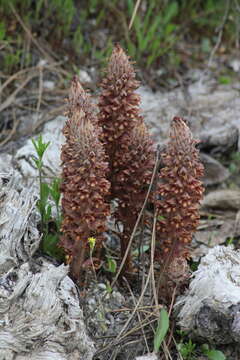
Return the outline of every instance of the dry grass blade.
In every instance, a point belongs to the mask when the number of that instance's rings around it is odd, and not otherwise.
[[[42,48],[38,42],[34,37],[29,29],[23,21],[17,12],[15,8],[11,2],[9,2],[9,5],[14,15],[20,24],[31,40],[35,45],[43,56],[50,62],[52,62],[54,61],[50,55]]]
[[[140,325],[133,327],[128,331],[123,334],[119,339],[115,338],[112,342],[105,346],[96,353],[95,356],[98,356],[103,353],[112,348],[117,346],[123,342],[127,337],[134,336],[134,333],[135,333],[140,330],[141,330],[145,327],[150,325],[156,322],[158,319],[157,317],[153,319],[149,320],[154,314],[154,312],[153,312],[142,321]],[[138,336],[139,338],[139,334],[135,334],[135,336]],[[109,336],[105,338],[111,338],[113,337]],[[141,341],[141,337],[140,339],[137,341]]]
[[[184,360],[181,354],[178,349],[178,345],[174,337],[173,336],[173,341],[175,345],[177,352],[178,352],[179,360]]]
[[[41,119],[38,120],[38,121],[33,127],[32,131],[35,132],[38,128],[51,119],[55,117],[64,113],[66,109],[66,105],[64,105],[46,112]]]
[[[0,112],[4,110],[11,105],[14,101],[17,94],[38,74],[35,70],[34,72],[27,77],[20,85],[0,106]]]
[[[33,67],[29,67],[21,70],[8,77],[7,79],[0,88],[0,95],[6,87],[12,82],[22,75],[26,73],[30,73],[34,72],[39,71],[39,66],[35,66]],[[67,76],[68,74],[68,72],[60,68],[56,68],[62,64],[62,62],[54,62],[49,65],[45,65],[44,68],[48,69],[47,70],[55,72],[57,74],[61,74]]]
[[[152,288],[155,302],[155,306],[158,306],[158,298],[155,281],[154,270],[154,258],[155,250],[156,232],[156,220],[157,222],[156,211],[154,215],[152,234],[151,241],[151,261],[150,268],[152,283]]]
[[[147,289],[150,279],[151,275],[151,271],[149,270],[145,285],[141,294],[130,317],[128,319],[125,324],[121,330],[119,334],[116,338],[116,341],[120,339],[122,335],[127,328],[129,324],[133,318],[135,314],[138,309],[139,306],[143,299],[145,293]]]
[[[0,141],[0,146],[2,146],[6,144],[12,137],[15,133],[18,126],[20,122],[20,120],[18,119],[16,119],[15,113],[13,117],[14,119],[13,126],[11,130],[4,140],[1,143]]]
[[[128,282],[126,278],[124,278],[124,280],[127,286],[132,298],[134,304],[136,307],[136,302],[135,297]],[[144,329],[145,328],[141,327],[141,331],[144,339],[147,350],[148,353],[149,351],[149,349],[146,337],[144,330]],[[137,311],[137,315],[140,326],[142,322],[141,316],[139,311]]]
[[[133,24],[135,17],[139,7],[141,0],[137,0],[135,5],[131,19],[129,25],[128,29],[131,30],[131,28]]]
[[[26,73],[34,71],[38,68],[36,67],[29,67],[31,68],[26,68],[17,72],[9,77],[8,78],[3,84],[0,88],[0,95],[3,91],[11,82],[15,80],[20,76]]]

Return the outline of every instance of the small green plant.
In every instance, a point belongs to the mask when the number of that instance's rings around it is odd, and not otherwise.
[[[218,80],[219,84],[226,85],[231,84],[232,80],[230,76],[224,75],[220,76],[219,75]]]
[[[111,286],[109,281],[107,281],[106,284],[106,290],[108,294],[110,294],[114,291],[113,290]]]
[[[191,341],[193,340],[189,339],[188,342],[180,342],[178,345],[178,350],[183,358],[185,360],[191,360],[196,359],[196,344]]]
[[[188,334],[184,331],[180,330],[176,330],[177,333],[180,337],[180,341],[177,345],[177,348],[179,352],[184,360],[196,360],[198,359],[198,355],[201,353],[206,356],[208,360],[226,360],[226,358],[224,354],[220,351],[215,349],[210,348],[208,344],[204,344],[200,347],[197,343],[193,343],[192,341],[193,340],[188,338]]]
[[[42,134],[38,136],[37,140],[31,139],[36,152],[37,156],[33,156],[32,158],[38,170],[39,186],[39,199],[37,202],[37,207],[39,211],[41,219],[40,228],[42,236],[42,240],[41,247],[43,252],[60,260],[63,260],[63,251],[59,248],[57,246],[59,240],[60,232],[61,221],[60,202],[60,179],[54,179],[51,184],[46,183],[43,179],[43,166],[44,168],[43,159],[44,155],[47,149],[50,144],[50,142],[45,143],[42,138]],[[56,219],[53,220],[52,215],[52,206],[50,202],[50,196],[53,201],[55,205],[56,209]]]
[[[39,200],[37,202],[37,207],[39,211],[41,218],[41,231],[44,235],[48,233],[48,221],[50,220],[51,214],[51,207],[48,203],[49,191],[49,187],[47,183],[43,182],[43,173],[42,175],[43,167],[43,158],[44,154],[50,143],[51,142],[45,143],[44,143],[42,139],[42,135],[40,135],[36,141],[33,139],[31,139],[38,157],[34,156],[32,158],[38,170],[40,196]]]

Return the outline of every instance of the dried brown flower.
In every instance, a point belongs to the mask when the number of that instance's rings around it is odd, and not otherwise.
[[[158,185],[156,194],[160,197],[156,201],[156,207],[158,218],[156,236],[156,240],[160,248],[161,257],[163,262],[168,258],[169,264],[175,258],[187,257],[188,253],[188,246],[191,242],[192,236],[196,229],[199,221],[199,203],[202,198],[203,192],[203,187],[200,179],[203,175],[203,166],[200,162],[199,157],[199,151],[194,146],[199,142],[193,139],[191,132],[183,119],[176,117],[172,121],[170,131],[170,140],[165,150],[162,155],[163,167],[160,172]]]
[[[69,100],[68,119],[63,130],[66,140],[62,148],[61,158],[62,162],[62,183],[61,190],[63,195],[62,204],[63,219],[62,228],[63,235],[61,241],[61,245],[67,253],[72,256],[71,271],[74,278],[79,279],[83,262],[85,258],[85,251],[87,247],[89,237],[95,237],[97,246],[101,246],[102,234],[106,228],[106,219],[110,212],[109,204],[106,201],[106,196],[109,192],[110,185],[106,178],[108,170],[108,166],[103,146],[99,138],[101,135],[101,131],[97,123],[94,106],[91,104],[90,99],[81,86],[77,78],[73,78]]]

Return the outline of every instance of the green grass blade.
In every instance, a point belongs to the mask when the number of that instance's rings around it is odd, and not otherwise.
[[[160,312],[160,316],[158,322],[158,324],[154,338],[154,351],[155,353],[159,352],[160,347],[164,339],[169,328],[169,317],[167,312],[163,307]]]

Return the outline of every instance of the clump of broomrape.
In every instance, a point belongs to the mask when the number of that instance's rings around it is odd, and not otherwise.
[[[110,213],[109,203],[106,202],[106,196],[109,192],[110,184],[106,178],[108,170],[108,166],[104,149],[100,140],[101,130],[97,123],[94,106],[92,105],[89,97],[85,92],[76,77],[74,78],[71,87],[69,100],[68,119],[63,130],[66,140],[62,148],[61,158],[62,162],[62,179],[61,190],[63,195],[62,202],[63,221],[61,230],[63,234],[60,244],[71,257],[71,271],[74,278],[79,279],[82,268],[86,255],[86,249],[88,246],[88,238],[92,236],[96,238],[96,246],[101,246],[102,234],[106,229],[106,221],[107,217]]]
[[[123,224],[123,230],[120,235],[121,245],[121,256],[124,257],[133,229],[143,204],[151,181],[156,155],[156,151],[146,126],[140,113],[140,96],[135,92],[139,85],[133,67],[124,51],[117,44],[110,58],[105,77],[101,84],[102,90],[98,104],[99,114],[95,116],[95,109],[77,79],[73,78],[69,100],[68,119],[63,131],[67,143],[62,147],[63,177],[61,190],[63,194],[62,206],[63,210],[63,219],[61,245],[71,257],[71,270],[74,277],[79,280],[85,259],[89,237],[96,237],[96,246],[101,248],[103,233],[106,229],[107,218],[110,214],[110,201],[115,199],[119,203],[115,213],[115,220]],[[191,132],[183,119],[175,117],[171,124],[170,139],[165,149],[161,155],[163,167],[158,173],[151,199],[154,204],[157,218],[156,231],[157,256],[171,274],[178,276],[184,268],[185,261],[189,253],[188,248],[199,221],[199,202],[202,198],[203,188],[200,179],[203,175],[203,167],[199,159],[199,153],[195,146],[197,141],[193,139]],[[123,271],[128,272],[132,271],[132,259],[129,251]]]

